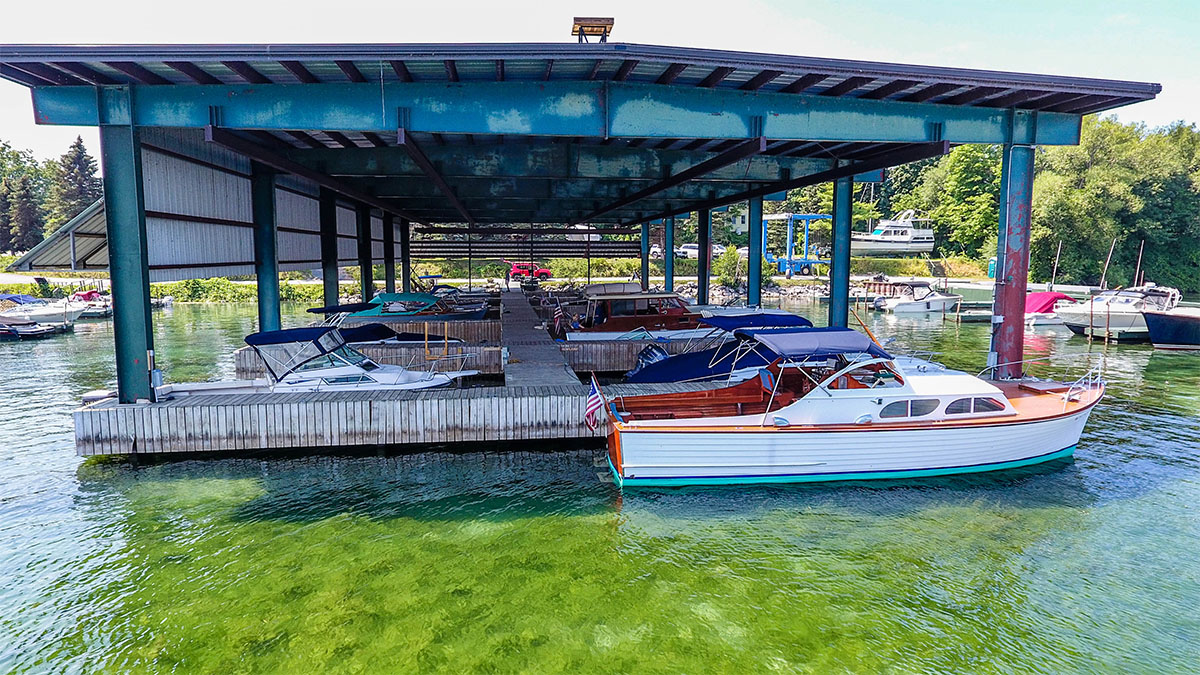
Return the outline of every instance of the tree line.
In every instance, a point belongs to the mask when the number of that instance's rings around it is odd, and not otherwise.
[[[22,252],[30,249],[92,204],[103,194],[95,160],[87,152],[81,137],[77,138],[59,159],[39,161],[27,150],[17,150],[7,143],[0,140],[0,252]]]

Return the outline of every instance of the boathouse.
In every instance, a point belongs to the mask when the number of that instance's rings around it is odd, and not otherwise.
[[[337,266],[385,264],[387,290],[395,290],[397,262],[406,289],[413,260],[422,257],[641,256],[648,272],[649,223],[662,220],[670,247],[676,217],[698,214],[700,303],[708,299],[710,213],[734,203],[747,203],[751,259],[760,257],[763,199],[787,190],[824,182],[834,182],[830,324],[847,324],[852,184],[885,168],[946,153],[956,144],[983,143],[1004,146],[992,364],[1021,361],[1034,152],[1037,146],[1077,144],[1083,116],[1155,97],[1158,84],[634,44],[460,44],[0,46],[0,77],[29,86],[37,124],[99,126],[106,202],[94,224],[47,248],[42,269],[108,267],[114,296],[119,402],[124,405],[151,399],[152,340],[149,281],[256,273],[261,330],[279,328],[279,271],[322,268],[327,302],[336,302]],[[749,266],[749,303],[759,303],[761,283],[758,266]],[[484,241],[489,233],[533,233],[523,241]],[[640,234],[640,241],[602,241],[593,235]],[[79,246],[81,238],[101,238],[104,245]],[[362,291],[372,292],[371,274],[365,273]],[[413,242],[414,230],[436,236]]]

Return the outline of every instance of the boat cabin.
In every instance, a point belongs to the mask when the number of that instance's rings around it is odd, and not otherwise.
[[[626,293],[624,294],[598,295],[588,297],[587,307],[581,321],[582,331],[608,331],[625,332],[639,329],[654,330],[677,330],[698,328],[701,315],[695,312],[676,293]]]

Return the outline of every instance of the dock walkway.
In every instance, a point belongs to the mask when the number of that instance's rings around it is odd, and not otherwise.
[[[515,386],[540,388],[571,386],[582,387],[580,381],[567,361],[558,345],[544,328],[538,327],[541,321],[525,295],[517,290],[501,293],[501,319],[503,340],[509,351],[504,368],[506,388]]]

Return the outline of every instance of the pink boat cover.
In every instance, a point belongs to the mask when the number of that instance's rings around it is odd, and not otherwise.
[[[1051,311],[1059,300],[1068,300],[1075,303],[1073,298],[1063,293],[1049,291],[1051,292],[1036,292],[1030,293],[1026,296],[1025,313],[1047,313]]]

